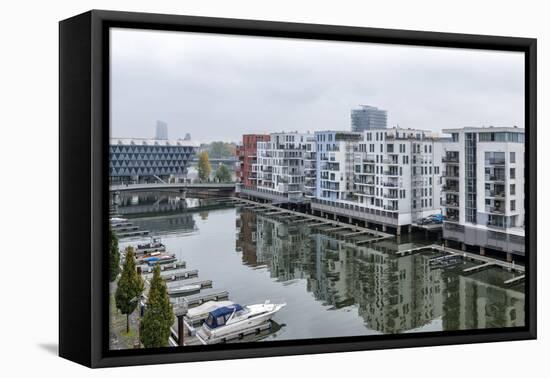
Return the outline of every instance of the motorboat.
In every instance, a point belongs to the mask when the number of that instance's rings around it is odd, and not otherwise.
[[[236,304],[220,307],[210,312],[206,320],[203,324],[199,332],[202,340],[207,343],[226,338],[236,334],[239,334],[261,326],[270,321],[273,316],[287,304],[272,304],[268,301],[262,304],[255,304],[243,306]]]
[[[234,302],[230,301],[208,301],[200,305],[187,310],[186,317],[191,320],[199,318],[206,319],[211,311],[213,311],[219,308],[234,305]]]
[[[169,296],[170,295],[176,296],[179,295],[185,295],[193,293],[200,291],[202,286],[199,284],[185,284],[187,285],[173,286],[168,289]]]
[[[127,219],[126,218],[114,217],[112,218],[110,218],[110,223],[114,225],[115,224],[119,223],[123,223],[127,221]]]
[[[165,250],[166,248],[159,238],[153,238],[150,242],[142,244],[138,244],[136,250],[137,253],[158,252],[166,251]]]
[[[170,254],[172,255],[163,255],[152,257],[150,257],[146,259],[141,261],[141,263],[146,263],[150,266],[152,266],[158,264],[167,264],[172,262],[177,261],[177,259],[174,254]]]
[[[166,254],[162,252],[158,251],[154,252],[147,253],[141,256],[136,256],[136,261],[140,263],[145,263],[151,259],[159,258],[163,259],[161,258],[175,257],[175,254]]]

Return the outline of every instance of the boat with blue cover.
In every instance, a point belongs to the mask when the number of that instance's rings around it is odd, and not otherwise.
[[[285,303],[281,304],[272,304],[268,301],[262,304],[255,304],[243,306],[236,304],[217,308],[210,312],[206,320],[199,331],[198,336],[206,343],[210,343],[219,342],[225,338],[237,334],[262,326],[269,322],[274,315],[286,305]]]

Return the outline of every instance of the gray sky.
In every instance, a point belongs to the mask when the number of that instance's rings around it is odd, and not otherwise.
[[[305,40],[212,35],[191,33],[113,29],[111,33],[111,134],[115,137],[153,137],[157,120],[168,122],[169,139],[182,138],[190,132],[193,139],[202,142],[215,140],[238,141],[243,133],[285,131],[350,130],[350,110],[360,104],[374,105],[388,111],[388,127],[398,126],[439,131],[444,128],[471,126],[524,126],[524,55],[519,53]]]

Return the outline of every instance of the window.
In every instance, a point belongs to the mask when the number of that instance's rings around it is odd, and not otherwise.
[[[510,195],[515,195],[516,193],[515,194],[516,190],[516,185],[514,184],[510,184]]]
[[[516,162],[515,159],[515,152],[510,152],[510,163],[514,163]]]
[[[516,202],[515,200],[511,200],[510,203],[510,209],[511,211],[515,211],[516,209]]]
[[[516,169],[514,168],[510,168],[510,177],[511,179],[515,179],[516,173]]]

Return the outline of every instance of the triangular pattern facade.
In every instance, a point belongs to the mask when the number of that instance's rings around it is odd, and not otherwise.
[[[190,162],[196,155],[198,147],[185,145],[173,145],[169,146],[149,145],[132,145],[110,144],[110,177],[119,179],[131,176],[159,176],[159,177],[172,175],[177,176],[185,175]]]

